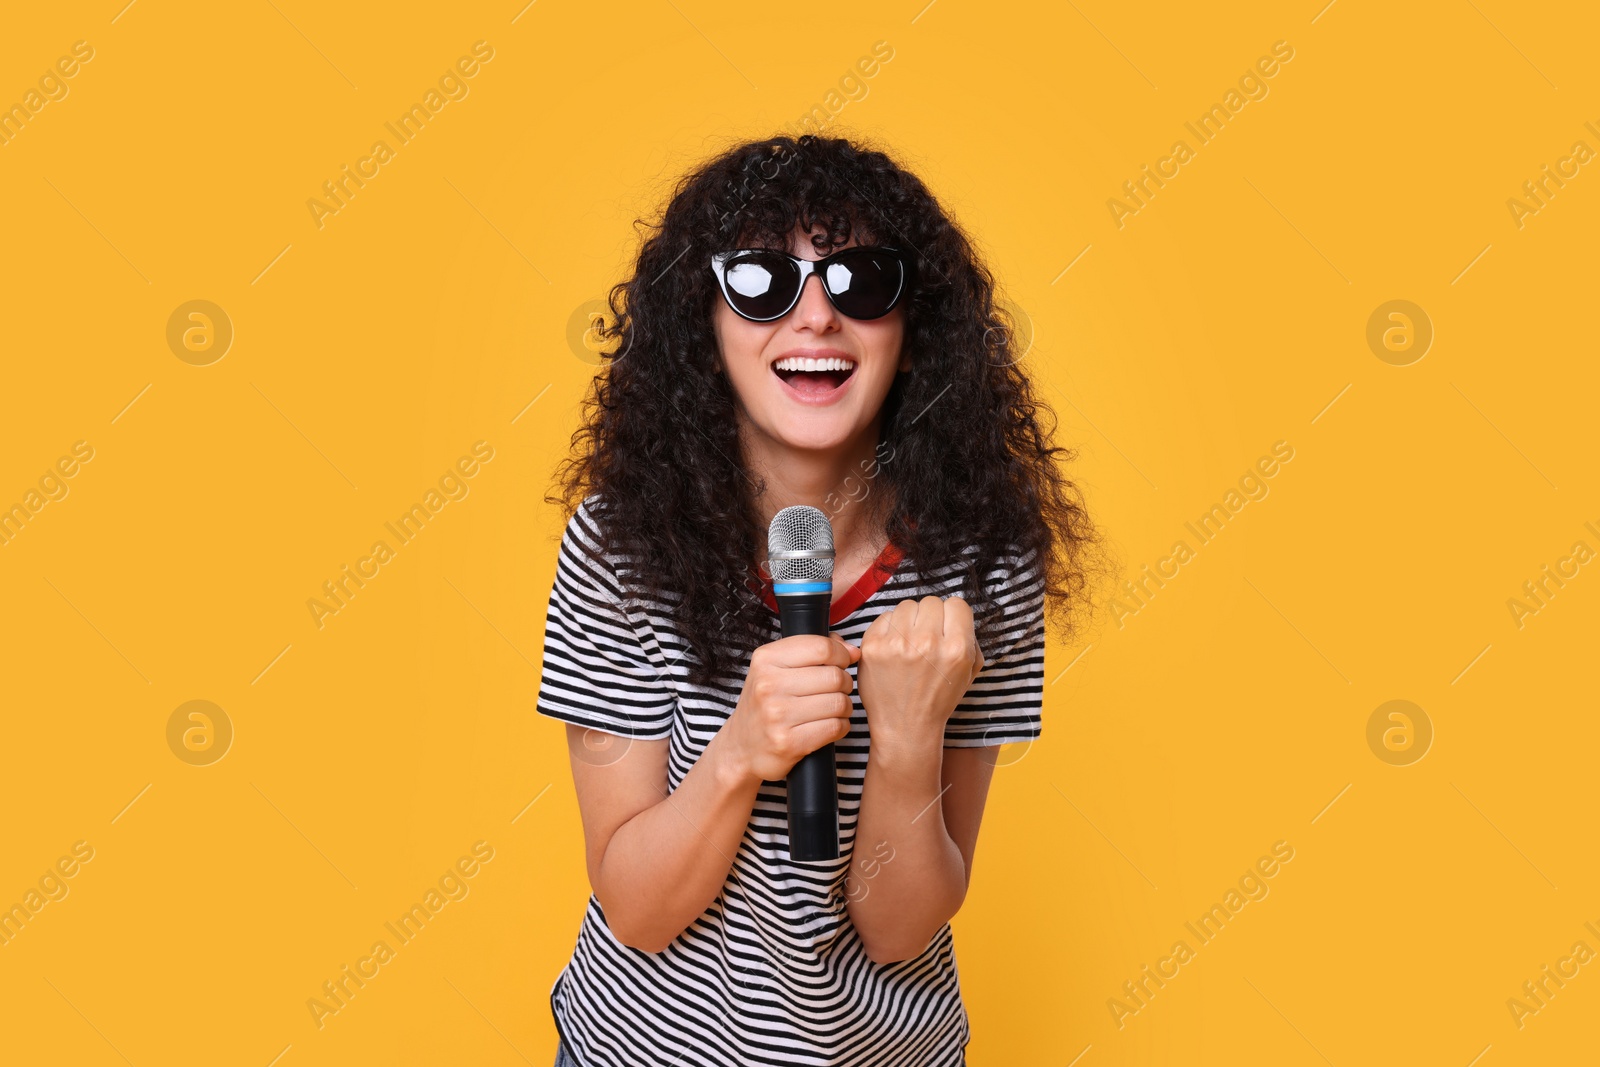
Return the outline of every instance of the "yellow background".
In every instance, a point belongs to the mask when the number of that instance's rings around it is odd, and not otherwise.
[[[1196,556],[1135,615],[1108,610],[1081,637],[1049,645],[1043,738],[996,775],[971,893],[955,927],[975,1064],[1558,1064],[1592,1060],[1600,1015],[1600,965],[1589,964],[1519,1030],[1505,1002],[1599,927],[1593,667],[1600,571],[1592,562],[1519,628],[1506,603],[1600,524],[1595,455],[1594,249],[1600,192],[1593,162],[1519,229],[1506,202],[1600,125],[1593,10],[1503,2],[1171,5],[907,3],[861,5],[474,3],[350,8],[292,0],[211,4],[110,0],[8,11],[0,48],[0,103],[18,100],[80,39],[95,55],[0,153],[5,228],[0,504],[18,503],[78,440],[95,454],[0,552],[5,657],[0,902],[18,900],[80,839],[95,855],[0,953],[4,1060],[96,1064],[550,1063],[556,1052],[547,992],[571,949],[587,890],[562,727],[532,711],[559,515],[542,501],[592,370],[566,340],[570,316],[620,277],[636,245],[631,220],[657,207],[679,173],[734,140],[792,130],[881,39],[895,50],[829,129],[879,138],[920,174],[973,237],[1037,333],[1029,360],[1127,578],[1189,539]],[[495,849],[469,886],[320,1030],[306,1005],[480,839]],[[1107,1005],[1280,839],[1296,850],[1269,887],[1120,1029]],[[495,57],[320,229],[306,205],[480,39]],[[320,629],[306,606],[481,439],[495,458]],[[1393,767],[1367,747],[1367,718],[1392,698],[1420,705],[1436,734],[1423,760]],[[1367,347],[1368,316],[1393,298],[1424,308],[1436,335],[1421,361],[1394,367]],[[222,307],[236,335],[221,361],[194,367],[167,347],[168,316],[196,298]],[[190,699],[218,704],[236,733],[219,763],[188,766],[167,746],[168,718]],[[1281,439],[1295,455],[1209,546],[1184,531]],[[1281,39],[1295,54],[1210,145],[1185,130]],[[1196,156],[1120,229],[1106,203],[1182,137]]]

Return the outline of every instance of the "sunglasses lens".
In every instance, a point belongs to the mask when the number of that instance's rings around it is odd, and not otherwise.
[[[760,252],[749,252],[735,257],[727,265],[725,272],[726,295],[731,305],[741,314],[757,320],[766,320],[780,316],[793,300],[799,283],[799,269],[784,256]]]
[[[881,317],[892,309],[900,294],[904,283],[903,262],[893,253],[875,250],[848,250],[826,269],[825,282],[836,307],[845,315],[858,319],[873,319]]]

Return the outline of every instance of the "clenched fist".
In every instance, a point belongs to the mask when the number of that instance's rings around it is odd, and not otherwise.
[[[949,717],[983,667],[984,657],[977,643],[971,607],[959,596],[944,598],[931,595],[918,600],[906,600],[874,620],[862,637],[856,683],[868,720],[873,743],[919,742],[941,737]]]

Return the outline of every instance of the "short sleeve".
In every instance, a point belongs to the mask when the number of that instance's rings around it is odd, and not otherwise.
[[[1044,657],[1044,582],[1031,554],[1024,561],[1015,558],[999,579],[1002,589],[994,594],[999,615],[996,631],[998,648],[985,648],[986,663],[946,723],[944,747],[983,747],[1030,740],[1041,736]]]
[[[677,695],[658,667],[659,647],[652,642],[654,656],[640,636],[640,626],[621,604],[622,588],[613,569],[600,551],[592,497],[585,501],[567,524],[561,541],[547,615],[542,668],[535,710],[542,715],[598,730],[649,741],[670,736]]]

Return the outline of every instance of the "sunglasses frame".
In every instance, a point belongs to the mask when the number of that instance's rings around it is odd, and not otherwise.
[[[911,261],[901,250],[888,246],[848,246],[818,260],[804,259],[776,249],[762,248],[737,249],[713,253],[710,265],[725,301],[734,312],[749,321],[763,323],[778,321],[790,313],[798,303],[812,273],[817,274],[826,298],[838,313],[855,321],[873,321],[889,314],[898,305],[908,289],[912,266]],[[861,252],[890,253],[901,267],[899,285],[888,306],[880,315],[865,319],[850,315],[839,306],[827,284],[824,269],[846,255]],[[760,253],[780,256],[796,264],[800,272],[800,281],[790,302],[782,311],[770,317],[758,318],[749,315],[739,309],[729,295],[726,278],[727,263],[735,257],[749,253]]]

